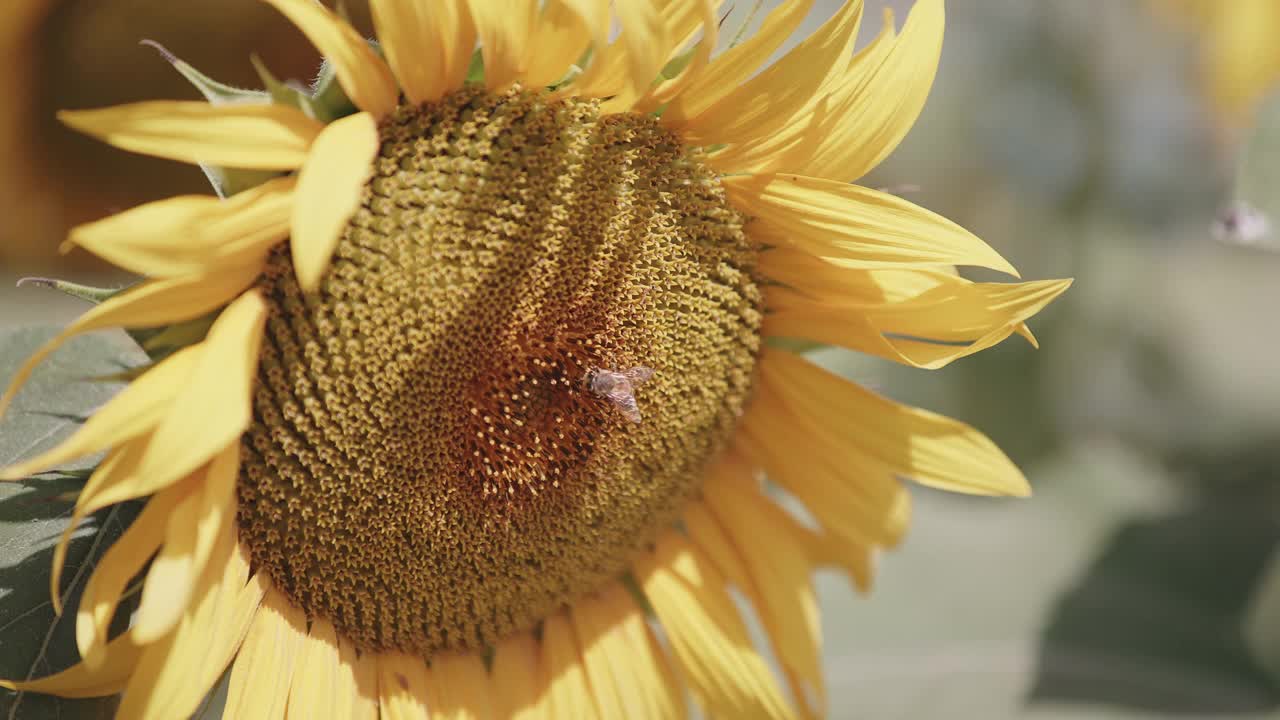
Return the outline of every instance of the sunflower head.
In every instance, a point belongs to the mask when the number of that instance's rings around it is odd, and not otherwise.
[[[874,552],[899,542],[910,512],[903,479],[976,494],[1026,494],[1026,480],[987,438],[963,424],[874,395],[779,347],[791,338],[833,344],[930,369],[1003,341],[1069,283],[971,283],[955,273],[956,264],[1013,270],[995,251],[956,225],[898,197],[850,184],[896,147],[924,103],[941,43],[942,1],[920,0],[899,35],[890,16],[880,37],[854,53],[862,5],[850,1],[778,62],[765,62],[808,14],[810,1],[781,3],[753,35],[716,56],[719,4],[713,0],[606,1],[374,0],[377,46],[311,0],[272,0],[328,57],[322,81],[305,93],[263,72],[265,91],[226,91],[182,64],[211,102],[160,101],[63,114],[65,122],[119,147],[204,165],[222,196],[172,197],[76,229],[68,240],[145,278],[94,307],[28,364],[17,380],[66,336],[121,325],[143,338],[157,360],[59,449],[4,470],[13,479],[101,449],[109,451],[76,503],[76,520],[112,503],[147,497],[144,511],[96,572],[76,618],[83,664],[54,677],[10,686],[49,692],[124,692],[123,716],[184,716],[229,665],[231,711],[265,705],[291,715],[424,714],[683,717],[687,692],[712,714],[747,717],[822,714],[824,698],[813,569],[836,565],[865,588]],[[134,623],[119,639],[106,636],[125,584],[153,554]],[[781,683],[752,644],[731,589],[754,605],[782,670]],[[784,510],[788,496],[808,508],[807,519]]]

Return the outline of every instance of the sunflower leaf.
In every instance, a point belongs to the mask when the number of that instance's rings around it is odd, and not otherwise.
[[[52,550],[73,509],[69,498],[83,485],[84,473],[97,459],[89,460],[17,483],[0,483],[0,678],[13,679],[39,677],[68,667],[78,660],[74,639],[74,611],[55,617],[48,592]],[[90,413],[117,392],[120,386],[89,379],[118,372],[145,359],[137,349],[98,336],[73,340],[39,369],[0,423],[0,464],[7,464],[52,447],[73,431]],[[130,523],[135,511],[131,506],[114,506],[86,520],[77,531],[70,546],[62,591],[65,605],[74,608],[96,560]],[[116,704],[113,699],[68,700],[0,690],[0,717],[45,718],[110,718]],[[10,377],[20,362],[54,333],[52,329],[0,330],[0,377]]]
[[[1049,717],[1067,719],[1175,717],[1275,717],[1280,708],[1280,684],[1266,673],[1264,658],[1251,653],[1247,616],[1280,595],[1263,591],[1269,558],[1280,550],[1280,525],[1274,515],[1274,474],[1269,466],[1227,488],[1222,469],[1211,464],[1187,464],[1186,473],[1213,479],[1208,487],[1194,492],[1149,457],[1113,441],[1082,442],[1029,471],[1037,490],[1032,501],[981,502],[924,490],[916,492],[913,530],[903,546],[885,557],[875,592],[855,602],[838,578],[819,577],[820,598],[832,622],[826,634],[832,708],[857,708],[857,713],[833,713],[831,717],[970,718]],[[1238,469],[1242,460],[1233,456],[1226,466]]]

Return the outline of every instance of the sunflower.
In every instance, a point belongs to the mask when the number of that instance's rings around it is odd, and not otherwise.
[[[1248,125],[1260,101],[1280,84],[1280,48],[1275,39],[1280,30],[1280,4],[1272,0],[1154,0],[1158,11],[1172,16],[1199,34],[1202,47],[1202,80],[1204,92],[1222,118],[1224,125],[1230,128]]]
[[[327,56],[319,86],[305,93],[268,78],[268,93],[213,92],[210,102],[152,102],[62,114],[65,123],[123,149],[204,165],[225,197],[185,196],[152,203],[73,230],[68,241],[147,279],[89,310],[26,364],[13,385],[67,336],[106,327],[148,330],[156,360],[57,449],[3,470],[13,480],[104,450],[107,454],[79,494],[72,523],[110,504],[146,498],[141,515],[99,562],[75,613],[81,663],[56,675],[6,687],[75,697],[122,692],[121,717],[185,717],[228,671],[228,717],[684,717],[689,697],[712,716],[790,718],[825,714],[820,619],[810,575],[833,566],[866,589],[877,551],[897,544],[910,518],[904,479],[972,494],[1026,495],[1026,480],[995,444],[967,425],[875,395],[788,350],[796,339],[840,346],[931,369],[1016,334],[1070,282],[974,283],[958,276],[957,264],[1015,272],[998,253],[959,226],[893,195],[851,185],[895,148],[922,108],[939,58],[944,19],[942,0],[919,0],[898,34],[891,15],[872,43],[854,53],[862,6],[850,1],[786,55],[766,63],[810,11],[811,1],[784,2],[747,39],[716,56],[718,2],[607,3],[602,0],[374,0],[377,46],[312,0],[269,0]],[[131,626],[114,639],[107,632],[130,578],[146,575]],[[754,645],[737,599],[745,598],[765,633]]]

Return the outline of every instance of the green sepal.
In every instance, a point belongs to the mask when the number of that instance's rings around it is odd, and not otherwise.
[[[140,44],[153,48],[201,93],[211,105],[240,104],[268,104],[270,100],[269,94],[261,90],[254,90],[239,88],[214,80],[179,58],[159,43],[145,38]]]
[[[664,81],[672,79],[679,75],[691,62],[697,51],[696,44],[668,61],[660,71],[660,81]]]
[[[250,104],[272,104],[275,99],[268,91],[243,89],[214,80],[179,58],[157,42],[150,40],[144,40],[140,43],[153,48],[197,89],[211,105]],[[255,187],[280,174],[276,172],[233,168],[224,168],[202,164],[201,168],[217,195],[223,199],[247,189]]]
[[[465,81],[468,84],[479,84],[484,82],[484,61],[481,49],[476,49],[473,53],[468,69]]]
[[[109,299],[122,291],[125,288],[102,288],[74,283],[54,278],[34,277],[25,277],[18,280],[16,286],[21,287],[30,286],[55,289],[68,295],[97,304]]]
[[[256,187],[275,177],[279,177],[281,173],[269,171],[241,169],[237,168],[225,168],[201,164],[200,167],[218,197],[225,199],[245,190]]]
[[[354,114],[357,110],[354,104],[341,87],[332,64],[326,57],[322,62],[317,78],[312,88],[310,103],[316,119],[326,123]]]
[[[153,362],[158,362],[179,350],[202,341],[221,310],[217,310],[195,319],[158,328],[150,328],[128,329],[128,334],[144,351]]]
[[[267,93],[274,104],[289,106],[298,108],[310,117],[315,118],[316,114],[310,95],[302,88],[280,81],[267,67],[258,55],[252,53],[250,60],[255,70],[262,81]]]

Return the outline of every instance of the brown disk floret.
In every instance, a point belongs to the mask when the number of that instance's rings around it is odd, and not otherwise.
[[[596,103],[516,89],[498,95],[471,88],[422,107],[402,108],[381,124],[382,147],[359,210],[347,227],[319,293],[300,292],[285,248],[275,253],[259,285],[272,306],[254,399],[255,422],[243,441],[244,463],[238,486],[240,531],[254,561],[307,615],[325,617],[362,648],[430,654],[441,649],[479,649],[507,633],[531,627],[556,609],[624,572],[638,550],[677,518],[683,502],[699,488],[702,468],[731,434],[748,395],[759,339],[761,298],[753,278],[755,254],[712,172],[648,115],[600,115]],[[593,371],[653,370],[633,391],[641,422],[589,387]]]

